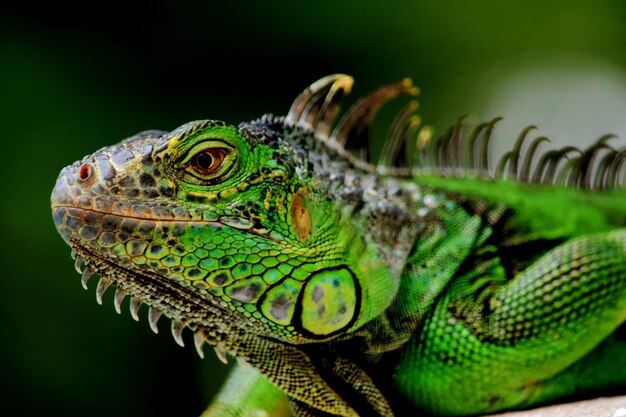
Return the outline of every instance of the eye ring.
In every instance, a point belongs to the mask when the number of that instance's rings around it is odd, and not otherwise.
[[[183,154],[178,158],[174,159],[176,174],[182,182],[197,186],[214,185],[223,182],[237,172],[236,169],[239,165],[238,148],[219,138],[210,137],[196,140],[196,143],[188,145]]]
[[[189,161],[188,166],[201,175],[205,176],[209,176],[218,171],[223,164],[228,154],[227,150],[222,148],[209,148],[201,151],[194,155]]]

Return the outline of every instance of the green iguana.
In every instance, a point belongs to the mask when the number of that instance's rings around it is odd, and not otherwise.
[[[317,81],[298,96],[285,118],[268,115],[236,126],[210,119],[188,123],[171,132],[147,131],[100,150],[63,169],[51,196],[54,224],[72,250],[84,287],[94,273],[101,277],[96,290],[99,303],[107,287],[114,285],[116,311],[128,295],[132,316],[137,320],[139,307],[146,303],[151,328],[163,314],[170,319],[175,340],[183,346],[182,330],[190,329],[200,357],[207,342],[224,361],[228,354],[238,359],[235,370],[204,416],[374,416],[415,415],[420,411],[458,417],[514,409],[605,390],[626,391],[626,342],[620,327],[626,318],[626,191],[621,189],[626,151],[609,146],[607,135],[584,151],[571,147],[539,152],[546,137],[531,138],[532,127],[524,130],[512,149],[491,169],[490,141],[496,120],[469,129],[463,120],[438,140],[420,129],[414,100],[392,122],[379,161],[371,162],[368,141],[372,119],[383,104],[395,96],[418,94],[408,79],[386,86],[361,99],[340,117],[340,99],[352,87],[352,77],[336,74]]]

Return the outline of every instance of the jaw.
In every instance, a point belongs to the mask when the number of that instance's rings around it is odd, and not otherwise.
[[[134,320],[139,320],[138,310],[144,303],[149,307],[148,318],[151,329],[156,333],[158,332],[157,322],[162,315],[171,319],[171,329],[175,340],[179,345],[184,346],[182,332],[186,327],[194,333],[194,343],[199,355],[203,357],[203,345],[207,343],[215,347],[218,357],[225,362],[226,351],[232,350],[232,335],[240,332],[234,327],[237,323],[230,310],[221,307],[213,300],[199,296],[194,290],[181,286],[176,282],[146,270],[139,271],[135,268],[124,266],[109,260],[81,245],[75,240],[69,240],[77,271],[82,274],[82,283],[86,290],[90,278],[95,274],[100,276],[96,291],[97,300],[101,305],[104,292],[111,286],[115,286],[114,304],[117,312],[121,314],[121,305],[125,297],[130,297],[130,310]]]

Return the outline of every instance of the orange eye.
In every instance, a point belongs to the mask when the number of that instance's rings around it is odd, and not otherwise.
[[[228,154],[227,150],[220,148],[210,148],[202,151],[193,156],[189,162],[189,166],[201,175],[210,175],[216,172],[222,165],[225,159]]]

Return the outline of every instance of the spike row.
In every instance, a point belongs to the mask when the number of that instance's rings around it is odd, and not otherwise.
[[[496,118],[489,122],[477,125],[470,134],[463,134],[467,127],[465,117],[461,119],[441,137],[424,143],[418,140],[415,159],[417,163],[409,164],[417,175],[422,169],[433,170],[440,175],[450,176],[463,175],[470,171],[475,175],[487,178],[514,180],[523,183],[569,186],[589,190],[597,190],[606,189],[626,184],[624,168],[626,157],[626,148],[616,148],[607,143],[610,139],[615,139],[615,135],[605,135],[596,140],[593,144],[585,149],[569,146],[539,152],[540,145],[551,142],[547,137],[539,135],[532,139],[530,133],[537,128],[531,125],[522,130],[518,136],[511,150],[503,154],[498,160],[494,171],[489,162],[490,152],[489,148],[495,126],[502,118]]]
[[[406,95],[415,96],[419,94],[419,90],[412,83],[411,79],[405,79],[398,82],[384,86],[357,101],[342,117],[330,135],[329,142],[334,143],[342,147],[364,147],[366,152],[366,157],[370,158],[368,153],[370,138],[370,127],[375,116],[383,105],[392,99],[400,95]],[[410,104],[407,111],[412,111],[415,104]],[[396,123],[400,123],[404,124],[406,120],[396,120]],[[367,162],[371,162],[368,158]]]
[[[421,123],[421,118],[415,112],[419,106],[417,100],[412,100],[400,111],[393,121],[388,131],[387,136],[384,142],[376,168],[379,173],[384,174],[390,170],[396,172],[399,176],[404,174],[400,170],[408,171],[403,175],[407,175],[414,162],[412,157],[415,152],[412,143],[414,135]]]
[[[82,270],[84,259],[80,254],[77,254],[75,249],[72,249],[71,257],[75,259],[75,268],[81,275],[81,283],[84,289],[88,289],[88,281],[96,272],[88,265]],[[179,346],[184,347],[184,341],[182,335],[185,326],[183,322],[174,318],[171,322],[171,329],[174,340]],[[105,277],[100,277],[96,291],[96,297],[98,304],[102,305],[102,299],[105,292],[112,284],[110,280]],[[158,334],[158,321],[163,312],[151,306],[148,315],[150,328],[156,334]],[[194,334],[194,346],[200,358],[204,359],[203,346],[207,339],[201,331],[196,331]],[[127,294],[121,288],[116,288],[114,299],[114,307],[117,313],[121,315],[121,305]],[[130,306],[130,312],[132,317],[135,321],[139,321],[139,315],[138,313],[142,303],[138,298],[131,297]],[[215,347],[216,356],[224,363],[227,363],[227,358],[226,351],[223,345],[219,345]]]
[[[340,108],[339,102],[342,97],[350,92],[353,84],[353,78],[343,74],[333,74],[319,80],[307,88],[296,98],[289,111],[285,119],[286,122],[292,124],[305,128],[314,130],[321,137],[326,139],[339,112]]]
[[[341,107],[340,102],[343,96],[349,93],[353,84],[353,78],[343,74],[333,74],[317,81],[303,91],[294,101],[285,119],[286,123],[295,125],[315,132],[316,137],[344,151],[348,148],[353,148],[356,157],[369,170],[376,170],[370,159],[370,128],[373,120],[379,109],[390,100],[400,95],[418,95],[419,91],[412,83],[411,79],[404,79],[398,82],[379,88],[361,99],[348,110],[336,124]],[[420,122],[419,116],[413,114],[417,107],[417,102],[412,101],[391,125],[386,146],[391,152],[386,158],[392,161],[406,157],[401,146],[408,148],[410,139]],[[389,167],[388,160],[382,160],[378,165],[381,170]]]
[[[340,110],[340,99],[351,90],[353,78],[342,74],[334,74],[319,80],[306,89],[296,98],[284,120],[288,123],[314,131],[316,137],[335,148],[360,168],[373,172],[403,176],[417,175],[424,170],[448,177],[463,176],[469,173],[480,177],[492,179],[509,179],[524,183],[571,186],[584,189],[604,189],[626,184],[625,168],[626,148],[615,148],[605,143],[614,135],[605,135],[585,150],[569,147],[538,152],[541,145],[550,141],[545,135],[529,139],[530,134],[536,127],[530,126],[522,130],[510,151],[498,159],[494,172],[490,163],[490,146],[495,126],[502,118],[498,117],[478,125],[468,134],[464,134],[468,129],[465,116],[461,118],[444,135],[436,139],[432,139],[432,129],[426,126],[418,130],[420,119],[414,112],[418,104],[413,100],[396,117],[389,129],[378,164],[372,164],[370,151],[370,127],[377,112],[386,102],[400,95],[417,95],[419,91],[409,79],[381,87],[359,100],[335,123]],[[417,130],[417,138],[413,139]]]

